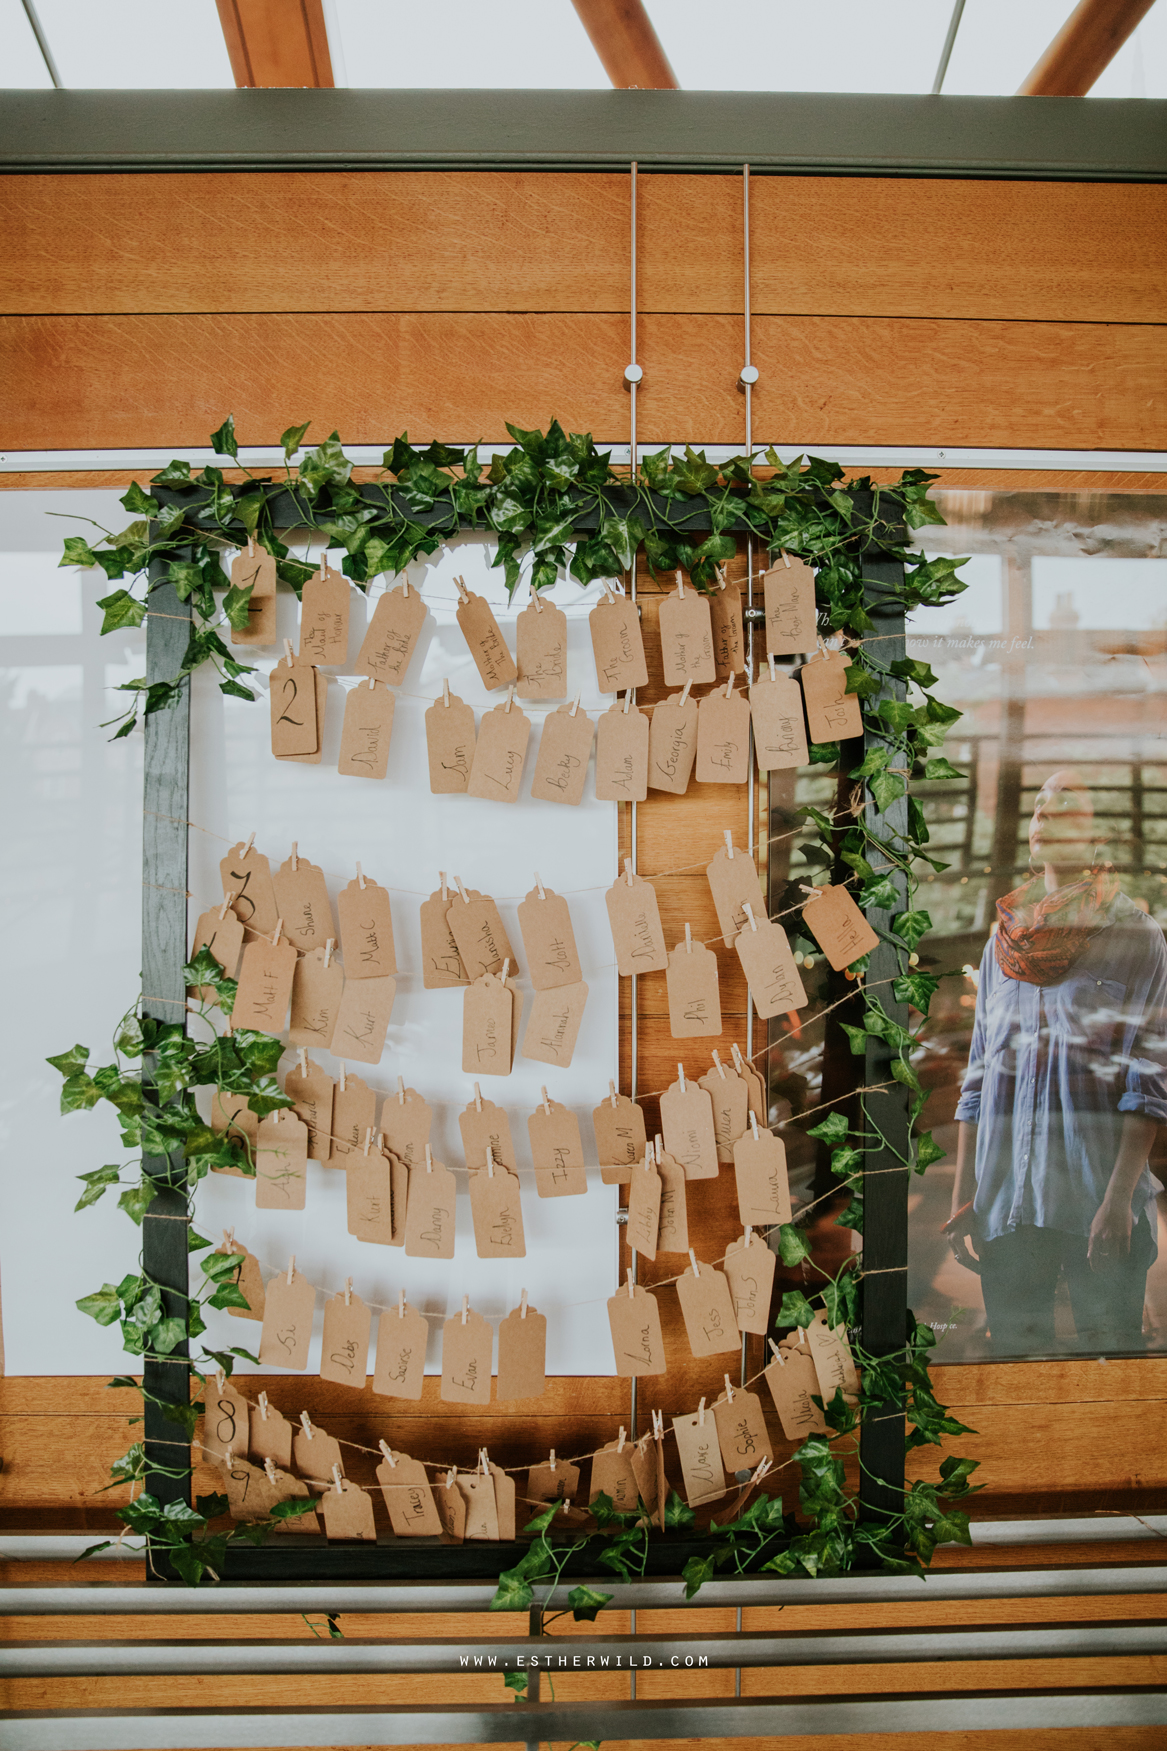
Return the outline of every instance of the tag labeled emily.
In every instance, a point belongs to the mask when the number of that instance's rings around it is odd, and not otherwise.
[[[401,1299],[397,1307],[382,1312],[378,1323],[376,1360],[372,1391],[381,1396],[417,1400],[422,1396],[428,1335],[428,1322],[422,1314]]]
[[[744,784],[749,778],[750,705],[745,695],[732,691],[731,679],[724,690],[712,693],[701,701],[698,710],[695,776],[698,783]]]
[[[803,561],[784,554],[764,575],[763,584],[767,653],[778,655],[799,654],[816,648],[817,626],[814,572]]]
[[[439,1537],[442,1529],[425,1469],[422,1463],[390,1448],[391,1459],[377,1465],[376,1474],[395,1536],[414,1536]]]
[[[582,974],[567,900],[550,889],[537,888],[531,890],[517,908],[518,919],[528,963],[532,985],[537,992],[581,982]]]
[[[266,1287],[265,1310],[259,1350],[261,1364],[299,1371],[306,1369],[314,1315],[315,1291],[305,1278],[293,1270],[280,1272]]]
[[[691,1266],[678,1278],[676,1286],[692,1354],[697,1359],[740,1349],[740,1335],[734,1314],[732,1299],[726,1277],[712,1265],[698,1260],[699,1275],[695,1275]]]
[[[345,983],[344,971],[334,951],[318,946],[297,959],[292,985],[289,1042],[294,1045],[315,1046],[322,1050],[330,1049]]]
[[[589,614],[589,624],[599,692],[612,693],[647,685],[648,677],[640,620],[635,604],[622,595],[605,594]]]
[[[274,644],[277,636],[276,600],[277,580],[275,556],[250,539],[247,549],[239,552],[231,567],[231,586],[239,591],[250,587],[251,594],[248,600],[248,626],[244,629],[231,628],[232,645],[255,645]]]
[[[741,592],[737,583],[727,583],[709,598],[714,655],[718,680],[726,680],[732,674],[742,674],[746,667]]]
[[[330,568],[325,555],[320,569],[302,586],[299,659],[314,665],[343,666],[347,660],[351,588],[348,578]]]
[[[763,1020],[801,1009],[808,1001],[786,934],[780,924],[767,920],[753,928],[748,924],[735,939],[735,946],[758,1014]]]
[[[629,1247],[651,1259],[655,1259],[658,1243],[662,1186],[650,1151],[646,1150],[643,1162],[634,1168],[629,1185],[628,1210],[626,1238]]]
[[[671,1036],[675,1038],[700,1037],[719,1037],[722,1031],[717,961],[715,953],[701,945],[690,942],[681,943],[670,955],[666,975],[667,994]]]
[[[466,592],[463,586],[460,590],[460,600],[456,617],[485,688],[490,691],[509,685],[517,680],[517,670],[491,607],[484,598],[472,592]]]
[[[750,689],[750,700],[756,758],[761,772],[798,768],[809,763],[802,694],[797,682],[788,675],[777,673],[772,677],[761,673]]]
[[[335,1085],[322,1066],[308,1059],[303,1066],[299,1065],[288,1071],[284,1080],[284,1090],[295,1102],[294,1112],[307,1128],[308,1138],[307,1157],[326,1163],[330,1157],[333,1107]]]
[[[464,794],[468,786],[476,748],[474,711],[458,697],[447,692],[427,710],[425,716],[430,792],[434,794]]]
[[[467,791],[467,795],[512,804],[518,799],[525,756],[530,734],[530,721],[518,705],[509,700],[482,715]]]
[[[542,1395],[545,1389],[546,1319],[528,1303],[525,1308],[514,1309],[500,1322],[498,1338],[498,1366],[496,1393],[498,1400],[530,1399]]]
[[[405,1253],[410,1257],[452,1259],[454,1255],[456,1199],[456,1181],[453,1173],[431,1157],[430,1161],[410,1170],[405,1235]]]
[[[365,980],[395,974],[397,969],[389,892],[375,881],[366,877],[353,879],[339,894],[337,904],[346,975],[349,980]]]
[[[267,857],[252,846],[247,850],[241,842],[221,860],[220,867],[224,897],[231,895],[231,909],[247,930],[262,936],[270,936],[274,933],[279,916]]]
[[[277,757],[313,755],[319,747],[315,667],[296,659],[281,658],[270,673],[269,690],[272,752]]]
[[[284,1109],[278,1109],[259,1121],[256,1157],[256,1209],[304,1210],[306,1197],[308,1129],[301,1120]]]
[[[617,1095],[614,1091],[593,1110],[593,1124],[602,1182],[606,1184],[629,1184],[632,1169],[638,1161],[643,1161],[646,1149],[646,1132],[642,1109],[626,1095]]]
[[[682,1470],[687,1502],[690,1507],[721,1499],[726,1494],[726,1482],[720,1458],[720,1448],[714,1416],[707,1412],[695,1412],[688,1416],[672,1418],[672,1423]]]
[[[336,1383],[365,1387],[371,1322],[371,1313],[360,1297],[350,1292],[348,1301],[342,1291],[325,1303],[320,1372],[320,1378]]]
[[[675,694],[654,707],[649,734],[649,755],[648,788],[678,795],[685,794],[693,768],[697,746],[698,703],[691,697],[683,701],[683,694]]]
[[[750,1234],[748,1245],[745,1237],[729,1243],[724,1262],[724,1273],[729,1284],[736,1320],[740,1331],[765,1336],[770,1329],[769,1312],[777,1260],[776,1255],[758,1235]]]
[[[712,1104],[717,1155],[719,1163],[732,1163],[734,1144],[747,1128],[749,1116],[749,1088],[745,1080],[719,1063],[699,1079],[699,1086],[709,1094]]]
[[[485,1406],[490,1402],[493,1346],[493,1332],[489,1322],[472,1310],[453,1315],[445,1321],[443,1328],[441,1393],[442,1401]]]
[[[841,971],[878,946],[879,939],[850,893],[843,886],[827,886],[816,889],[816,897],[809,899],[802,913],[804,925],[820,946],[834,970]]]
[[[588,715],[580,709],[576,706],[562,705],[544,717],[531,789],[532,799],[576,805],[581,802],[591,753],[594,727]]]
[[[643,1287],[629,1285],[608,1299],[607,1306],[617,1375],[625,1378],[664,1374],[667,1367],[657,1298]]]
[[[614,704],[598,718],[596,729],[595,767],[595,793],[598,801],[643,801],[647,798],[650,727],[648,715],[631,705]]]
[[[523,1058],[564,1068],[571,1064],[588,995],[588,985],[582,981],[577,984],[536,992],[522,1046]]]
[[[285,934],[301,952],[317,947],[324,947],[329,939],[336,941],[336,928],[333,922],[330,902],[322,869],[305,859],[294,856],[281,865],[273,877],[273,886]]]
[[[462,1068],[464,1073],[474,1076],[489,1075],[509,1075],[512,1067],[512,1045],[513,994],[501,979],[487,973],[474,980],[465,989],[463,1003]]]
[[[519,963],[493,898],[472,888],[460,890],[456,899],[452,894],[448,903],[447,921],[464,967],[471,981],[487,973],[501,976],[504,961],[509,961],[509,974],[519,973]]]
[[[385,592],[378,601],[362,642],[355,666],[357,673],[386,683],[401,684],[414,651],[420,632],[426,620],[426,609],[420,594],[406,584]]]
[[[656,894],[650,882],[636,875],[627,866],[625,875],[617,877],[605,896],[620,977],[666,969],[668,960]]]
[[[495,1163],[492,1171],[489,1166],[470,1171],[470,1199],[477,1254],[481,1258],[514,1258],[527,1256],[518,1176]]]
[[[764,1372],[786,1440],[800,1442],[810,1435],[828,1431],[821,1409],[813,1403],[813,1397],[822,1395],[810,1350],[792,1337],[782,1340],[778,1347],[779,1353]]]
[[[782,1141],[771,1130],[747,1130],[734,1144],[733,1155],[739,1212],[743,1226],[761,1228],[789,1223],[792,1217],[785,1150]]]
[[[546,1198],[585,1194],[587,1190],[584,1152],[577,1118],[573,1111],[558,1101],[545,1100],[528,1119],[528,1131],[536,1178],[538,1196]]]
[[[346,983],[339,1008],[331,1049],[338,1058],[373,1064],[380,1062],[396,990],[396,980],[391,977],[353,979]]]
[[[525,699],[559,699],[567,692],[567,622],[565,613],[551,602],[541,602],[536,594],[516,618],[516,643],[518,679],[516,689],[518,696]]]
[[[660,1098],[662,1132],[665,1149],[682,1164],[689,1180],[717,1178],[718,1161],[712,1104],[709,1094],[698,1084],[686,1081],[682,1076]]]
[[[692,588],[683,592],[679,583],[677,592],[662,599],[659,612],[659,622],[664,684],[677,687],[687,681],[698,684],[717,680],[709,600]]]
[[[744,906],[750,905],[756,918],[766,917],[767,909],[753,857],[749,852],[735,849],[731,856],[728,848],[724,847],[717,851],[705,869],[725,947],[732,947],[738,933],[749,925]]]
[[[283,934],[274,944],[263,938],[249,942],[243,952],[232,1019],[234,1030],[251,1029],[273,1035],[282,1033],[289,1006],[296,961],[296,949]]]
[[[376,779],[385,778],[395,709],[395,698],[390,690],[374,680],[347,689],[337,772],[342,775]]]
[[[334,1091],[331,1160],[333,1166],[346,1167],[349,1156],[362,1146],[367,1133],[375,1127],[376,1095],[360,1077],[349,1074],[342,1069],[342,1075]]]
[[[734,1388],[732,1399],[720,1400],[714,1407],[714,1418],[723,1462],[727,1471],[733,1473],[749,1469],[752,1473],[762,1458],[773,1460],[774,1455],[760,1399],[751,1391]]]
[[[820,744],[859,737],[864,733],[859,696],[846,693],[846,672],[851,660],[840,650],[831,650],[805,664],[798,674],[803,692],[810,738],[813,743]]]
[[[442,989],[466,985],[469,981],[448,918],[450,899],[449,891],[437,890],[420,906],[420,916],[423,987],[427,989]]]

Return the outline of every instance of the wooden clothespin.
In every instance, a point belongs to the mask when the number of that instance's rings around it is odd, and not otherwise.
[[[221,923],[225,918],[226,912],[230,906],[234,897],[234,892],[228,892],[225,898],[218,914]]]
[[[366,885],[366,878],[364,877],[361,863],[358,861],[355,866],[360,890],[363,891]]]
[[[379,1439],[379,1447],[385,1461],[391,1469],[395,1469],[397,1464],[396,1460],[391,1449],[383,1437]]]
[[[521,1289],[520,1310],[520,1319],[526,1320],[528,1309],[528,1291],[525,1287]]]

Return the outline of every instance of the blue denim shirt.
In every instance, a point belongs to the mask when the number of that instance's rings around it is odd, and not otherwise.
[[[975,1209],[986,1241],[1025,1224],[1086,1236],[1114,1171],[1124,1114],[1137,1112],[1167,1123],[1167,949],[1161,929],[1122,893],[1114,903],[1111,923],[1094,935],[1063,981],[1043,987],[1008,978],[998,966],[991,937],[982,954],[969,1063],[956,1112],[957,1119],[977,1122]],[[1135,1219],[1160,1187],[1145,1167],[1131,1200]]]

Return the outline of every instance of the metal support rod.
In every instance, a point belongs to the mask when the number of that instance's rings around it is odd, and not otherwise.
[[[626,374],[630,396],[630,480],[635,487],[638,465],[637,410],[638,365],[637,353],[637,162],[632,160],[630,174],[630,369]],[[634,973],[630,980],[630,1063],[629,1090],[631,1099],[635,1102],[638,1090],[638,981]],[[630,805],[630,835],[629,852],[633,874],[638,873],[637,840],[638,824],[637,803],[633,800]],[[630,1429],[633,1442],[638,1438],[638,1381],[634,1375],[630,1383]],[[630,599],[635,611],[637,600],[637,555],[633,552],[630,573]],[[638,1256],[633,1250],[631,1270],[634,1284],[638,1278]]]
[[[941,92],[960,25],[966,0],[954,0],[954,5],[932,88],[932,94],[937,96]]]
[[[63,84],[45,32],[33,0],[23,0],[23,7],[35,38],[47,71],[55,89],[61,89]]]
[[[747,454],[752,454],[752,386],[748,376],[751,365],[751,307],[749,209],[749,164],[743,166],[743,278],[744,356],[745,434]],[[756,785],[754,739],[751,719],[749,735],[747,795],[747,841],[750,856],[756,860]],[[754,680],[754,619],[748,611],[744,621],[747,691]],[[754,548],[752,534],[747,533],[747,611],[753,608]],[[746,1057],[752,1061],[754,1046],[753,1009],[752,996],[746,991]],[[749,1377],[748,1360],[748,1336],[742,1333],[739,1380],[744,1388]],[[768,1114],[757,1116],[763,1124],[768,1122]]]

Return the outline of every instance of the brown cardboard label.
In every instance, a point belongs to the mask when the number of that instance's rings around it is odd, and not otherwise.
[[[633,705],[626,709],[618,702],[604,712],[597,721],[595,755],[595,793],[598,801],[641,802],[647,798],[650,727],[649,716]]]
[[[284,933],[301,953],[315,947],[323,948],[328,940],[338,941],[323,870],[304,858],[296,857],[285,862],[273,876],[273,885]]]
[[[320,764],[322,760],[327,710],[328,684],[327,677],[321,669],[317,668],[310,671],[304,670],[301,673],[314,675],[315,710],[318,735],[316,748],[313,752],[296,754],[290,753],[275,756],[290,763]],[[307,681],[304,690],[304,699],[308,697]]]
[[[424,1464],[392,1449],[393,1463],[382,1462],[375,1470],[394,1534],[400,1536],[440,1537],[442,1527]]]
[[[434,794],[463,794],[467,791],[476,748],[475,718],[472,708],[455,695],[449,694],[434,703],[425,714],[430,792]]]
[[[805,664],[799,672],[811,742],[820,744],[859,737],[864,733],[859,697],[846,693],[846,672],[851,660],[840,650],[831,650]]]
[[[754,1111],[760,1121],[769,1112],[766,1090],[762,1078],[753,1062],[749,1059],[742,1058],[734,1046],[736,1070],[746,1083],[749,1089],[748,1111]]]
[[[313,666],[294,658],[290,663],[284,656],[271,671],[269,689],[272,752],[277,757],[312,755],[319,749],[319,728],[317,714],[316,672]]]
[[[659,621],[664,683],[668,686],[681,686],[687,681],[698,684],[717,680],[709,600],[691,587],[681,595],[679,591],[661,599]]]
[[[262,1322],[264,1312],[265,1298],[263,1279],[258,1260],[249,1250],[235,1240],[219,1246],[215,1251],[221,1254],[232,1254],[238,1259],[240,1268],[234,1280],[235,1284],[248,1303],[246,1308],[231,1307],[227,1310],[232,1316]]]
[[[293,1273],[292,1284],[288,1284],[288,1271],[283,1271],[270,1280],[266,1288],[264,1319],[258,1354],[261,1364],[299,1371],[306,1369],[315,1307],[315,1290],[301,1274]]]
[[[655,1166],[661,1182],[661,1199],[657,1251],[664,1253],[686,1253],[690,1245],[687,1220],[686,1178],[683,1166],[663,1149]]]
[[[466,1499],[456,1485],[455,1476],[452,1472],[435,1490],[435,1502],[441,1522],[445,1541],[459,1544],[464,1542],[467,1506]]]
[[[398,973],[389,892],[377,882],[365,877],[362,885],[360,878],[353,879],[339,894],[337,904],[346,975],[349,980],[361,980],[381,977]]]
[[[761,1228],[789,1223],[792,1218],[785,1149],[781,1139],[768,1129],[759,1129],[756,1138],[748,1128],[734,1145],[734,1164],[739,1213],[743,1225]]]
[[[523,1058],[566,1068],[571,1063],[586,1003],[589,987],[582,981],[576,984],[543,991],[536,991],[522,1047]]]
[[[399,685],[403,680],[427,616],[425,605],[417,589],[400,586],[385,592],[378,600],[361,645],[355,667],[358,674],[374,677],[383,683]]]
[[[812,1434],[826,1433],[828,1427],[819,1407],[813,1403],[814,1396],[822,1396],[810,1349],[798,1344],[797,1338],[783,1340],[779,1346],[783,1360],[776,1359],[763,1371],[786,1439],[800,1443]]]
[[[740,676],[746,668],[746,651],[740,587],[735,583],[729,583],[709,597],[714,657],[718,681],[726,680],[731,673]]]
[[[509,1076],[512,1066],[512,1044],[513,996],[507,985],[490,973],[485,973],[465,988],[463,1003],[462,1065],[464,1073],[474,1076],[492,1075]]]
[[[607,1096],[593,1111],[593,1124],[602,1182],[606,1184],[629,1184],[632,1167],[644,1158],[646,1147],[646,1133],[643,1112],[628,1096],[620,1094],[613,1099]]]
[[[599,692],[612,693],[647,685],[648,677],[640,619],[635,605],[626,597],[609,595],[602,598],[588,615]]]
[[[722,1031],[717,961],[716,953],[699,943],[680,943],[669,956],[666,978],[670,1028],[672,1038],[719,1037]]]
[[[299,657],[301,661],[316,665],[341,666],[347,662],[351,587],[348,578],[330,568],[325,557],[322,567],[302,586]]]
[[[224,896],[232,895],[231,908],[246,929],[262,936],[270,936],[274,933],[279,916],[267,857],[253,847],[248,851],[241,841],[219,862]]]
[[[228,1501],[228,1510],[233,1521],[253,1522],[265,1519],[276,1499],[263,1468],[249,1463],[246,1458],[232,1453],[230,1466],[224,1460],[217,1461],[217,1467]]]
[[[333,1038],[345,983],[345,973],[334,951],[319,946],[298,957],[293,976],[290,1023],[288,1035],[289,1043],[329,1050]]]
[[[581,802],[592,748],[594,726],[585,711],[562,704],[544,718],[531,788],[532,799],[576,805]]]
[[[497,706],[482,715],[467,792],[470,796],[512,804],[518,800],[525,757],[530,735],[530,721],[515,702],[508,702]]]
[[[192,961],[202,947],[208,948],[228,978],[234,978],[244,942],[244,928],[237,914],[228,906],[218,905],[205,911],[197,922],[190,953]],[[214,988],[203,986],[203,1001],[214,1002]]]
[[[730,1163],[733,1159],[733,1145],[748,1125],[749,1105],[749,1089],[747,1083],[732,1070],[724,1066],[716,1066],[699,1079],[699,1086],[709,1094],[712,1104],[716,1150],[719,1163]]]
[[[269,1488],[275,1501],[308,1500],[311,1493],[303,1481],[293,1476],[287,1471],[276,1468],[273,1462],[273,1472],[268,1477]],[[305,1533],[319,1535],[323,1529],[316,1511],[310,1511],[278,1523],[276,1529],[279,1536]]]
[[[325,1302],[320,1374],[320,1378],[336,1383],[364,1388],[366,1381],[371,1322],[370,1310],[358,1295],[351,1293],[347,1303],[342,1291]]]
[[[705,1411],[703,1421],[699,1412],[672,1419],[688,1506],[693,1507],[721,1499],[726,1493],[726,1482],[720,1456],[720,1447],[715,1419],[711,1411]]]
[[[487,973],[501,976],[504,961],[509,961],[509,974],[519,974],[519,962],[493,898],[472,888],[457,894],[452,893],[447,911],[447,921],[463,964],[471,981]]]
[[[682,704],[682,694],[675,694],[654,706],[649,735],[648,788],[682,796],[686,792],[696,756],[697,742],[698,702],[691,697]]]
[[[338,1058],[373,1064],[380,1063],[395,995],[396,981],[392,976],[347,981],[341,999],[331,1049]]]
[[[308,1059],[306,1073],[298,1065],[288,1071],[284,1079],[284,1091],[294,1099],[296,1116],[307,1126],[307,1153],[309,1158],[324,1162],[329,1161],[331,1150],[332,1117],[335,1085],[322,1066]],[[282,1126],[278,1134],[282,1136]]]
[[[362,1147],[367,1132],[376,1125],[376,1094],[360,1077],[346,1072],[343,1088],[338,1080],[334,1094],[331,1165],[345,1167],[352,1152]]]
[[[346,1480],[341,1476],[339,1487],[332,1485],[322,1494],[321,1501],[326,1535],[329,1540],[376,1542],[376,1533],[371,1497],[364,1489]]]
[[[700,1274],[695,1276],[691,1267],[678,1280],[676,1286],[692,1354],[697,1358],[737,1351],[740,1347],[740,1335],[734,1314],[732,1297],[725,1276],[712,1265],[698,1260]]]
[[[517,670],[492,609],[486,599],[472,592],[468,592],[462,598],[456,611],[456,617],[485,688],[489,691],[508,686],[517,680]]]
[[[516,1487],[514,1477],[506,1473],[494,1463],[489,1462],[489,1472],[494,1484],[496,1509],[498,1520],[500,1540],[513,1541],[516,1535]]]
[[[376,1359],[372,1391],[379,1396],[418,1400],[422,1397],[429,1326],[424,1316],[408,1304],[382,1312],[378,1321]]]
[[[204,1389],[204,1406],[201,1445],[211,1456],[224,1454],[229,1450],[243,1458],[249,1455],[249,1435],[251,1406],[225,1375],[220,1386],[212,1376],[207,1378]]]
[[[466,1504],[465,1536],[467,1540],[499,1541],[500,1533],[494,1478],[490,1474],[459,1472],[455,1478],[456,1486]]]
[[[491,1150],[494,1163],[504,1165],[512,1174],[517,1172],[517,1158],[512,1138],[507,1112],[491,1100],[484,1098],[470,1102],[459,1116],[459,1125],[467,1168],[472,1170],[485,1167],[487,1163],[487,1148]]]
[[[607,1302],[617,1376],[625,1378],[665,1374],[667,1366],[659,1309],[655,1295],[637,1285],[630,1296],[626,1287],[620,1288]]]
[[[684,1089],[678,1079],[660,1098],[661,1123],[664,1146],[683,1166],[689,1180],[718,1177],[718,1161],[712,1104],[708,1092],[697,1083],[686,1081]]]
[[[420,914],[423,987],[427,989],[443,989],[467,984],[469,980],[448,920],[450,897],[437,890],[420,906]]]
[[[254,1164],[259,1117],[251,1110],[247,1096],[214,1089],[211,1095],[211,1126],[216,1135],[228,1134],[236,1141],[245,1139],[248,1145],[248,1160]],[[241,1169],[233,1167],[216,1167],[211,1170],[235,1177],[245,1177]]]
[[[773,1460],[774,1455],[760,1399],[752,1391],[734,1388],[732,1400],[723,1399],[714,1405],[714,1419],[724,1466],[730,1474],[746,1470],[752,1472],[763,1458]]]
[[[489,1322],[472,1310],[465,1314],[457,1313],[446,1320],[443,1327],[441,1397],[443,1401],[484,1406],[490,1403],[493,1347],[493,1333]]]
[[[750,905],[756,918],[761,919],[768,914],[753,856],[748,852],[736,847],[732,859],[723,846],[705,868],[725,946],[732,947],[737,934],[749,924],[744,907]]]
[[[385,778],[395,710],[395,697],[389,689],[375,680],[347,688],[338,762],[338,774],[379,780]]]
[[[756,1235],[751,1235],[748,1247],[744,1237],[729,1244],[724,1263],[724,1273],[729,1284],[739,1331],[765,1336],[770,1329],[769,1312],[777,1259],[765,1241]]]
[[[651,1259],[655,1259],[658,1241],[662,1187],[660,1178],[647,1152],[644,1161],[635,1167],[629,1184],[628,1213],[626,1240],[629,1247]]]
[[[278,1109],[259,1121],[257,1133],[256,1168],[256,1209],[301,1210],[305,1208],[306,1194],[308,1129],[300,1120],[285,1109]]]
[[[836,1391],[841,1388],[848,1403],[853,1405],[858,1402],[859,1382],[844,1325],[832,1328],[828,1325],[825,1311],[819,1311],[806,1329],[807,1341],[811,1351],[819,1381],[821,1394],[825,1405],[830,1403]]]
[[[469,1188],[477,1254],[481,1258],[516,1258],[526,1256],[525,1239],[518,1175],[496,1164],[492,1174],[486,1167],[471,1171]]]
[[[514,1309],[500,1322],[498,1338],[498,1367],[496,1395],[500,1401],[532,1399],[543,1394],[545,1389],[546,1339],[546,1319],[528,1303],[525,1316],[521,1308]]]
[[[382,1245],[394,1245],[395,1226],[393,1204],[393,1180],[391,1163],[373,1142],[366,1153],[363,1146],[348,1156],[346,1176],[347,1231],[361,1241]]]
[[[803,923],[822,949],[835,971],[842,971],[862,956],[871,952],[878,946],[879,939],[850,893],[844,886],[828,886],[816,889],[817,897],[808,901],[803,910]]]
[[[635,1513],[638,1506],[638,1487],[632,1460],[636,1447],[626,1439],[622,1449],[612,1442],[593,1457],[589,1493],[589,1503],[594,1503],[600,1494],[608,1496],[615,1511],[621,1513]]]
[[[379,1124],[386,1146],[402,1159],[409,1168],[425,1167],[425,1145],[429,1142],[432,1123],[432,1110],[416,1089],[399,1087],[398,1092],[388,1095],[383,1102]]]
[[[516,618],[517,696],[526,699],[557,699],[565,696],[567,689],[567,622],[565,613],[552,603],[533,600]]]
[[[292,1426],[277,1409],[266,1401],[266,1394],[262,1394],[252,1410],[249,1453],[252,1460],[262,1464],[270,1457],[274,1466],[287,1469],[292,1463]],[[300,1496],[307,1495],[306,1488],[301,1485],[300,1489],[288,1493]],[[286,1271],[282,1277],[286,1281]]]
[[[431,1160],[429,1166],[423,1163],[410,1171],[405,1237],[405,1253],[410,1257],[453,1259],[454,1254],[456,1203],[456,1176],[440,1162]]]
[[[792,677],[777,672],[773,679],[763,672],[754,682],[750,690],[750,700],[755,749],[758,767],[761,772],[792,769],[809,764],[802,691]]]
[[[527,1121],[538,1195],[547,1198],[585,1194],[587,1190],[584,1152],[578,1120],[574,1112],[560,1102],[550,1100],[536,1108]]]
[[[630,884],[625,873],[613,883],[605,896],[620,977],[666,969],[668,958],[656,895],[651,883],[634,874]]]
[[[814,571],[800,559],[784,555],[766,573],[763,580],[767,653],[777,655],[798,654],[816,649],[817,625]]]
[[[750,776],[750,706],[745,694],[735,691],[728,697],[720,690],[707,696],[700,702],[698,713],[695,776],[698,783],[745,784]]]
[[[642,1436],[632,1450],[632,1464],[640,1499],[647,1511],[651,1514],[658,1509],[660,1497],[657,1473],[657,1457],[656,1444],[650,1441],[650,1436]]]
[[[580,1472],[576,1465],[556,1458],[554,1465],[550,1463],[531,1467],[528,1473],[525,1494],[529,1502],[573,1501],[579,1486]]]
[[[277,582],[275,557],[258,544],[249,543],[249,549],[241,550],[231,565],[231,582],[234,589],[252,588],[248,602],[248,626],[243,630],[231,628],[231,644],[240,646],[274,644],[277,637],[277,617],[276,596]]]
[[[282,1034],[289,1006],[296,961],[296,949],[285,935],[274,944],[264,938],[249,940],[243,951],[232,1018],[234,1029],[251,1029],[274,1035]]]
[[[533,988],[540,991],[576,984],[583,978],[567,900],[548,888],[530,890],[516,909]]]
[[[735,939],[735,945],[758,1015],[764,1019],[802,1009],[808,1001],[785,931],[780,924],[768,920],[758,923],[756,931],[748,925]]]

